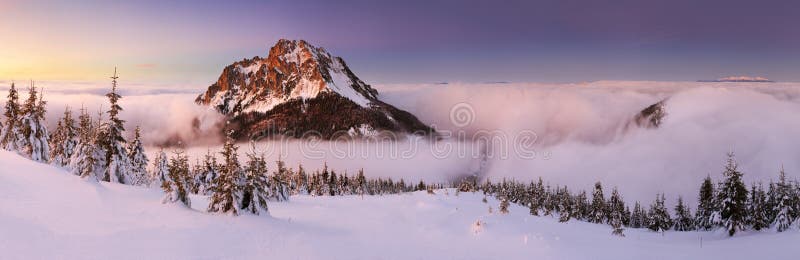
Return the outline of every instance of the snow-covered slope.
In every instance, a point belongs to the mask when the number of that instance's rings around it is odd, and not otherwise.
[[[345,133],[367,127],[371,130],[385,130],[393,132],[431,132],[430,128],[421,123],[416,117],[379,100],[377,91],[357,77],[348,67],[342,58],[333,56],[322,48],[313,46],[305,41],[281,39],[271,48],[266,58],[256,57],[233,63],[225,68],[218,80],[196,99],[197,103],[213,107],[221,113],[230,117],[233,121],[235,133],[238,137],[258,137],[277,133],[295,135],[301,135],[307,131],[328,132],[332,129]],[[323,137],[330,138],[330,134],[323,133]]]
[[[438,190],[436,196],[420,192],[393,196],[293,197],[290,203],[270,203],[271,216],[241,216],[213,215],[201,212],[207,203],[206,197],[193,197],[194,210],[160,203],[161,193],[157,190],[106,183],[90,183],[52,166],[36,163],[5,151],[0,151],[0,251],[5,259],[320,259],[771,259],[793,259],[795,254],[790,248],[800,240],[800,232],[769,233],[747,233],[731,238],[722,233],[686,232],[668,232],[662,235],[644,230],[626,230],[627,237],[613,237],[609,226],[579,222],[559,223],[552,217],[531,217],[526,208],[512,205],[508,215],[497,214],[497,201],[489,197],[489,203],[481,203],[482,194]]]

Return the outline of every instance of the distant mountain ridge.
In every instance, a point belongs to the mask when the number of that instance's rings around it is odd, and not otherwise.
[[[771,80],[763,77],[738,76],[731,76],[729,77],[725,77],[714,80],[698,80],[698,82],[761,82],[768,83],[775,82]]]
[[[234,136],[241,139],[285,135],[297,137],[313,134],[326,139],[336,138],[340,135],[354,136],[372,136],[391,133],[431,135],[435,130],[421,122],[412,114],[394,107],[378,99],[378,92],[360,79],[351,71],[342,58],[333,56],[322,48],[316,47],[302,40],[290,40],[280,39],[270,50],[266,58],[256,57],[239,61],[225,67],[219,79],[195,99],[198,104],[210,106],[228,117],[230,130],[234,130]]]

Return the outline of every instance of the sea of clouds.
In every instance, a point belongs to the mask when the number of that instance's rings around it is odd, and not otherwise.
[[[617,186],[627,200],[651,201],[658,192],[665,192],[672,202],[680,195],[693,202],[702,178],[708,175],[719,180],[727,152],[734,152],[748,184],[774,179],[782,165],[792,178],[800,176],[800,83],[623,82],[603,81],[571,84],[547,84],[539,83],[378,85],[381,99],[418,116],[420,120],[435,127],[444,136],[436,142],[422,137],[388,142],[352,141],[333,142],[286,140],[261,141],[252,146],[258,151],[265,152],[271,160],[284,159],[291,167],[301,163],[307,170],[320,168],[325,164],[338,171],[353,174],[362,168],[368,176],[404,178],[408,181],[448,181],[460,176],[475,174],[496,181],[506,178],[533,180],[540,177],[554,185],[567,185],[572,189],[590,189],[595,181],[602,181],[606,187]],[[208,151],[219,151],[218,125],[223,119],[216,112],[193,103],[201,88],[180,86],[120,85],[121,103],[128,130],[140,124],[151,154],[158,150],[157,145],[182,139],[193,161]],[[87,83],[39,82],[49,103],[48,120],[53,127],[67,105],[76,110],[83,106],[94,112],[108,108],[103,94],[108,91],[109,83]],[[665,99],[667,115],[659,129],[638,128],[630,124],[633,117],[644,108]],[[241,143],[242,154],[251,150],[251,144]],[[27,84],[18,84],[23,99]],[[8,82],[0,82],[0,91],[7,89]]]

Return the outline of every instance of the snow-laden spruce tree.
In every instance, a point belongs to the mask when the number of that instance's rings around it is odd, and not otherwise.
[[[792,186],[787,182],[785,172],[782,166],[779,176],[778,183],[775,184],[775,193],[777,197],[776,203],[773,210],[777,212],[772,225],[778,232],[782,232],[790,228],[794,220],[793,216],[796,214],[795,209],[793,206],[792,197]]]
[[[75,152],[79,139],[78,130],[76,127],[72,112],[70,107],[65,107],[64,116],[58,121],[56,130],[52,133],[51,148],[51,161],[54,165],[65,167],[70,165],[70,159]]]
[[[244,176],[238,160],[238,148],[235,144],[234,140],[231,136],[231,132],[227,132],[226,142],[221,153],[223,160],[220,170],[208,208],[209,212],[227,213],[236,216],[241,208],[241,204],[242,192],[244,184]]]
[[[561,188],[558,193],[558,198],[559,204],[558,202],[559,220],[561,222],[567,222],[573,217],[574,209],[574,202],[568,189],[565,185],[562,190]]]
[[[46,101],[43,100],[43,97],[32,82],[29,91],[29,97],[24,104],[22,112],[23,114],[21,122],[23,139],[22,144],[22,152],[32,160],[39,162],[49,162],[50,158],[49,147],[49,134],[47,129],[45,120],[46,106]]]
[[[130,184],[132,179],[130,175],[130,164],[125,147],[126,140],[123,136],[124,130],[124,120],[119,119],[119,114],[122,109],[119,105],[118,102],[121,97],[116,91],[118,78],[115,71],[114,76],[112,77],[112,87],[111,92],[107,93],[106,96],[110,103],[110,108],[107,112],[109,119],[101,124],[98,135],[98,142],[106,154],[104,172],[102,178],[103,181],[113,182],[125,184]]]
[[[653,231],[660,232],[669,230],[672,226],[672,220],[667,209],[665,205],[665,198],[664,194],[656,195],[656,199],[652,204],[648,213],[648,228]]]
[[[214,185],[219,174],[220,167],[216,159],[209,150],[205,156],[203,161],[195,174],[195,182],[197,185],[197,193],[204,195],[212,195]]]
[[[153,161],[153,168],[151,172],[150,170],[148,181],[150,187],[161,187],[164,182],[169,178],[169,167],[168,158],[162,147],[158,152],[157,152]]]
[[[633,212],[631,213],[630,222],[630,227],[633,228],[642,228],[647,226],[647,214],[646,212],[641,205],[639,201],[636,201],[635,204]]]
[[[685,206],[682,197],[678,197],[678,201],[675,209],[674,230],[679,231],[691,231],[695,229],[694,220],[691,214],[689,207]]]
[[[0,131],[0,145],[4,149],[11,151],[21,151],[23,142],[24,138],[22,132],[23,123],[22,122],[23,111],[19,103],[19,95],[13,82],[9,90],[8,98],[5,104],[4,114],[6,121],[2,131]]]
[[[355,182],[356,187],[355,192],[358,195],[363,195],[367,193],[367,183],[366,178],[364,174],[363,168],[361,169],[360,169],[356,177]],[[302,178],[308,179],[307,178],[307,177],[304,170],[301,165],[298,171],[298,175]]]
[[[268,214],[268,207],[267,202],[270,198],[270,193],[267,189],[269,186],[267,174],[268,174],[266,162],[263,156],[258,156],[253,153],[248,153],[248,162],[244,168],[245,182],[242,198],[241,206],[243,211],[255,215]]]
[[[69,160],[72,173],[88,180],[97,181],[102,171],[100,170],[104,164],[105,155],[96,142],[96,136],[95,125],[85,108],[82,108],[79,118],[79,124],[78,133],[79,139],[75,151]]]
[[[721,215],[719,211],[719,203],[717,202],[716,191],[714,185],[710,176],[707,176],[701,185],[698,198],[698,204],[695,216],[695,224],[697,229],[702,230],[710,230],[720,226],[721,224]]]
[[[184,180],[189,173],[189,169],[188,158],[182,150],[176,150],[168,165],[168,173],[161,185],[162,190],[165,192],[165,196],[162,200],[162,203],[172,203],[179,202],[183,204],[187,207],[191,207],[191,202],[188,197],[188,193],[186,189]]]
[[[140,127],[137,126],[134,133],[134,140],[130,142],[128,147],[127,152],[128,159],[130,163],[130,175],[132,180],[130,184],[137,185],[148,185],[149,179],[147,175],[147,168],[149,161],[146,154],[144,150],[144,146],[141,139]]]
[[[270,191],[270,199],[274,201],[288,201],[290,193],[286,180],[285,176],[288,175],[288,171],[283,161],[279,160],[275,162],[277,166],[277,171],[270,177],[268,183]],[[339,190],[336,178],[336,174],[332,172],[331,177],[331,195],[336,195],[338,190]]]
[[[769,227],[770,222],[767,218],[767,213],[768,209],[766,199],[766,195],[761,184],[757,186],[753,183],[751,190],[748,203],[747,209],[748,225],[757,231]]]
[[[575,198],[575,204],[573,208],[574,212],[573,217],[579,220],[586,220],[590,210],[590,204],[587,196],[586,191],[582,190]]]
[[[612,225],[613,230],[612,234],[623,236],[623,231],[624,213],[625,209],[624,202],[616,187],[613,188],[611,197],[608,203],[608,213],[609,211],[608,220],[608,224]]]
[[[601,182],[597,182],[594,189],[590,213],[589,214],[589,221],[595,223],[605,223],[607,219],[607,207],[606,209],[607,204],[604,198]]]
[[[505,196],[501,196],[501,202],[499,206],[499,212],[502,214],[508,214],[509,212],[509,201],[507,197],[507,196],[503,195]]]
[[[295,175],[295,181],[297,184],[297,189],[293,190],[293,194],[309,195],[308,184],[309,180],[304,168],[303,168],[302,164],[298,164],[298,170]],[[366,188],[364,185],[366,185],[365,179],[361,181],[357,176],[355,183],[354,194],[359,195],[363,195]],[[363,174],[363,169],[359,171],[362,176]]]
[[[735,161],[733,153],[729,153],[726,166],[723,175],[725,179],[719,189],[718,194],[718,200],[720,204],[720,213],[722,224],[728,232],[729,236],[733,236],[736,232],[745,228],[746,215],[747,197],[748,191],[742,180],[742,173],[738,169],[737,163]]]

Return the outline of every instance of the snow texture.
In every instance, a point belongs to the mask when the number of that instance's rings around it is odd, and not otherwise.
[[[490,197],[487,203],[481,202],[483,194],[437,190],[435,195],[419,192],[392,196],[294,197],[290,202],[270,203],[270,216],[245,215],[234,217],[228,215],[203,213],[209,201],[206,196],[192,196],[192,210],[176,204],[161,204],[161,190],[102,182],[89,182],[55,167],[34,162],[7,151],[0,151],[0,250],[6,259],[337,259],[654,259],[793,259],[794,252],[787,249],[800,240],[799,232],[745,232],[730,239],[725,232],[651,232],[644,229],[625,229],[625,237],[612,236],[610,226],[580,222],[559,223],[557,218],[530,216],[527,208],[512,204],[508,214],[489,213],[489,207],[497,208],[500,202]]]

